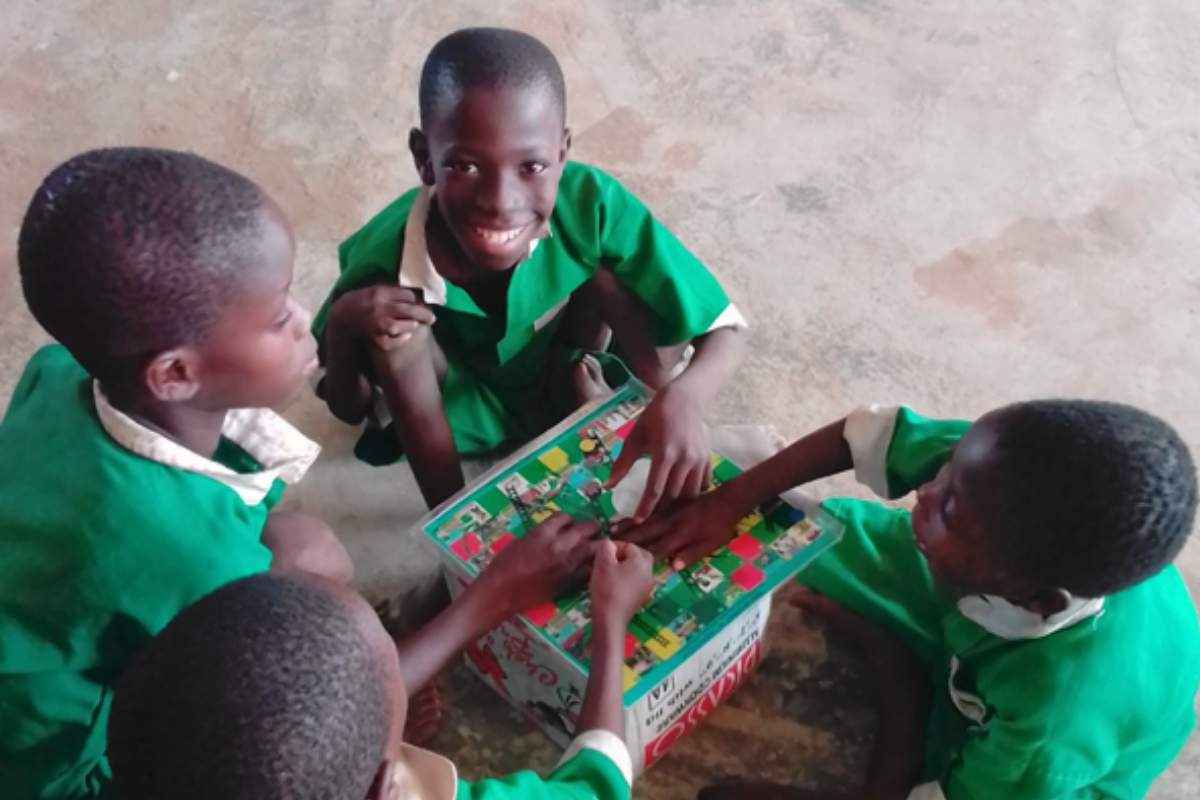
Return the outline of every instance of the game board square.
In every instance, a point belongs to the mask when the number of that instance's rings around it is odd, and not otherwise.
[[[756,567],[750,564],[746,564],[729,576],[732,582],[746,591],[751,591],[763,582],[765,578],[763,572]]]
[[[510,533],[506,533],[491,544],[491,549],[494,553],[498,553],[515,541],[515,537]]]
[[[753,559],[762,551],[762,545],[755,537],[745,534],[733,540],[728,546],[729,550],[748,562]]]
[[[464,563],[470,563],[474,557],[480,554],[483,548],[482,543],[473,533],[465,533],[461,538],[449,545],[449,549]]]
[[[536,628],[543,628],[558,612],[557,608],[553,603],[549,603],[524,612],[524,617]]]

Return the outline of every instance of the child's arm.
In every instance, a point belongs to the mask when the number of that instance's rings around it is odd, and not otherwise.
[[[691,363],[681,375],[661,389],[632,432],[615,464],[608,486],[615,486],[640,457],[650,456],[651,466],[645,489],[634,517],[638,522],[649,516],[661,503],[668,506],[678,499],[689,500],[698,496],[711,479],[711,453],[702,423],[703,408],[732,375],[741,360],[743,338],[737,328],[721,328],[694,339],[695,351]]]
[[[326,371],[324,382],[324,398],[332,413],[344,422],[357,425],[362,422],[370,408],[372,397],[372,388],[366,376],[366,347],[387,351],[404,344],[421,325],[431,325],[435,320],[433,313],[419,301],[412,291],[395,286],[377,285],[348,292],[337,299],[330,307],[324,340]]]
[[[459,800],[499,800],[518,797],[524,800],[629,800],[632,782],[632,764],[624,741],[623,714],[623,664],[625,629],[632,616],[643,604],[655,585],[652,556],[634,545],[604,541],[599,543],[595,558],[591,586],[593,639],[590,672],[585,698],[577,726],[577,735],[557,768],[550,776],[543,778],[531,772],[521,772],[502,778],[460,784]]]
[[[678,570],[727,544],[735,535],[737,522],[757,507],[790,488],[849,470],[854,466],[850,449],[844,437],[845,418],[800,439],[776,455],[718,488],[674,512],[623,532],[620,536],[623,540],[650,546],[659,559],[673,559]]]
[[[459,598],[429,624],[397,644],[403,676],[409,693],[414,694],[468,646],[515,614],[551,601],[561,594],[588,564],[597,546],[590,540],[599,531],[595,523],[576,523],[566,514],[558,513],[503,550]]]
[[[592,653],[588,685],[577,728],[579,732],[605,729],[624,739],[624,701],[623,670],[626,629],[632,617],[645,603],[655,585],[652,555],[635,545],[602,540],[595,557],[590,587],[592,606]]]

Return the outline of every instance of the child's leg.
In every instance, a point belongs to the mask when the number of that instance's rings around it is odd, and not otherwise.
[[[273,553],[271,571],[298,571],[316,574],[348,586],[353,580],[353,564],[346,550],[331,529],[321,520],[299,512],[277,511],[269,515],[260,541]]]
[[[633,293],[621,285],[611,270],[601,268],[573,294],[560,330],[560,341],[569,348],[598,351],[606,349],[611,339],[615,338],[632,372],[641,380],[657,390],[669,382],[686,348],[686,344],[665,348],[656,348],[651,312]]]
[[[428,507],[434,508],[464,487],[464,479],[448,418],[443,406],[441,387],[447,372],[446,358],[428,327],[422,327],[404,344],[388,351],[372,348],[371,357],[377,379],[392,418],[394,427]]]

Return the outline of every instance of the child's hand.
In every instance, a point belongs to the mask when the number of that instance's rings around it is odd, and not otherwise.
[[[624,629],[634,614],[645,605],[656,585],[653,569],[654,560],[650,553],[637,546],[624,542],[601,541],[596,552],[590,584],[593,617],[598,625],[613,625]]]
[[[371,342],[378,349],[387,351],[403,345],[421,325],[432,325],[436,319],[432,311],[423,304],[415,292],[392,285],[375,285],[347,293],[334,302],[331,313],[340,325],[354,336]]]
[[[678,571],[725,546],[735,537],[737,525],[743,514],[736,504],[730,502],[722,487],[678,508],[671,512],[653,518],[640,525],[620,526],[615,536],[623,541],[649,547],[657,559],[669,561],[673,569]]]
[[[651,464],[645,490],[634,516],[636,522],[643,521],[658,509],[664,510],[680,499],[687,500],[697,497],[711,482],[711,453],[707,435],[702,423],[699,405],[683,390],[677,390],[673,385],[664,388],[644,411],[622,448],[607,485],[610,489],[618,484],[638,459],[648,454]]]
[[[488,600],[488,606],[498,611],[503,619],[554,600],[569,588],[582,583],[598,544],[590,540],[600,531],[596,523],[575,523],[569,515],[559,512],[498,553],[471,587],[471,591],[483,594]]]

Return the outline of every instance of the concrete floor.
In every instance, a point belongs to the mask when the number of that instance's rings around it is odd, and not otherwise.
[[[1145,406],[1174,422],[1200,454],[1200,348],[1194,346],[1200,293],[1200,8],[1187,0],[938,2],[927,0],[624,0],[416,2],[219,0],[211,3],[9,0],[0,27],[0,387],[6,399],[26,358],[45,339],[24,312],[14,262],[17,225],[32,190],[52,165],[81,150],[101,145],[140,144],[192,149],[247,173],[267,189],[292,217],[300,241],[296,291],[315,304],[333,282],[336,243],[414,181],[404,135],[415,119],[415,82],[423,55],[437,38],[456,27],[486,23],[522,27],[546,40],[567,72],[576,155],[625,179],[716,272],[755,325],[746,365],[709,414],[716,423],[769,422],[795,436],[868,401],[904,401],[933,414],[972,416],[1015,399],[1056,395],[1112,398]],[[405,469],[371,471],[348,460],[351,435],[308,398],[291,411],[298,424],[328,447],[321,463],[288,501],[322,514],[346,537],[370,593],[380,594],[431,568],[430,556],[404,535],[423,509]],[[1158,798],[1200,797],[1200,747],[1195,738],[1186,754],[1154,791]],[[1200,547],[1192,546],[1181,561],[1193,592],[1200,590]]]

